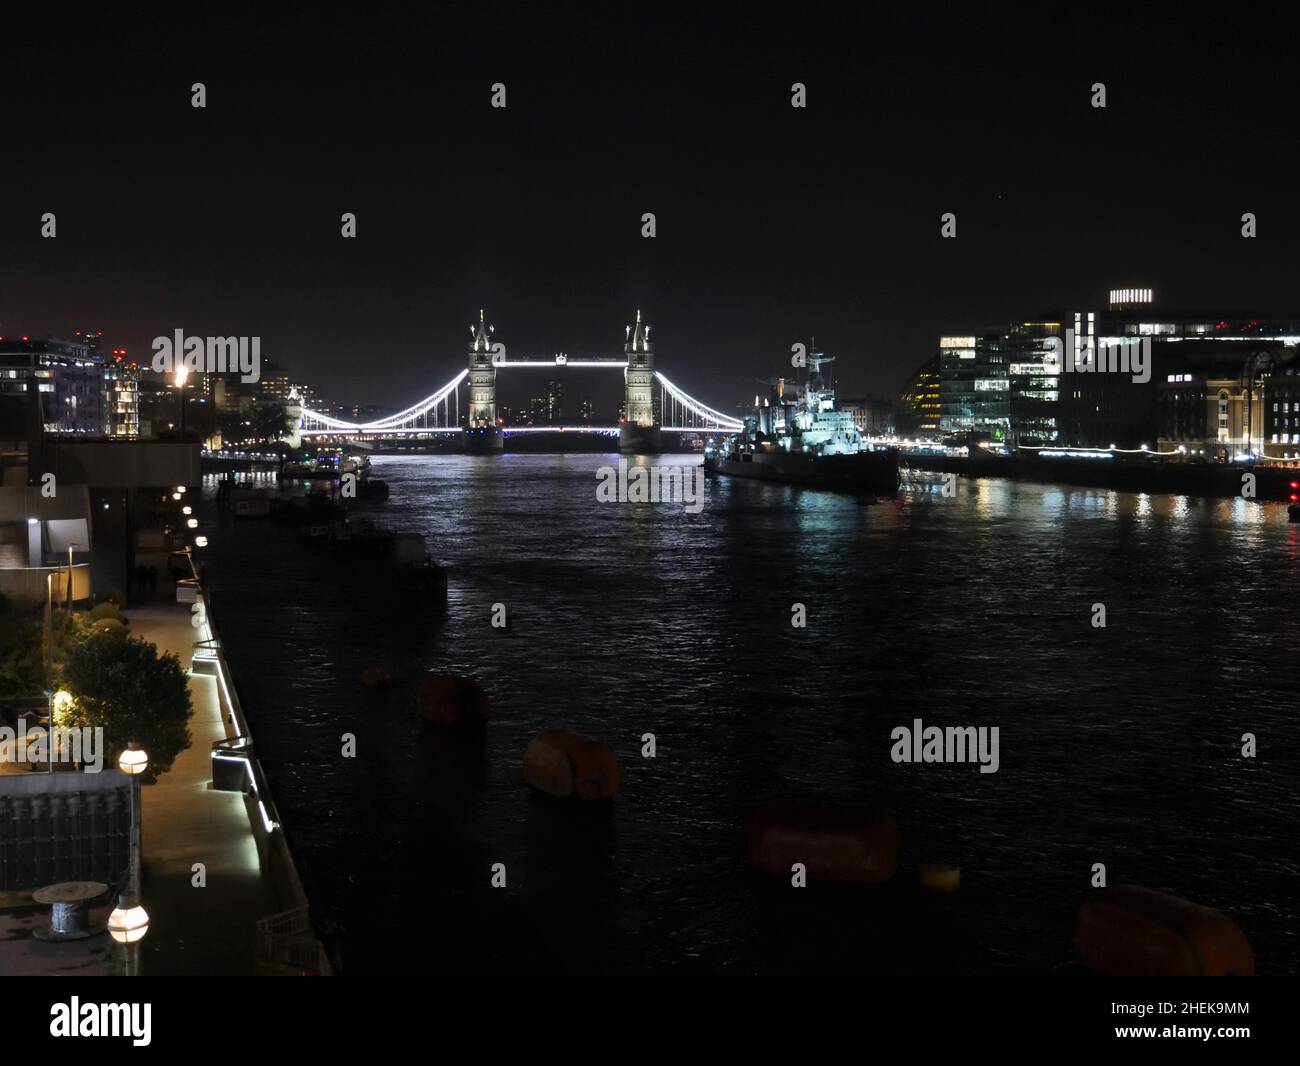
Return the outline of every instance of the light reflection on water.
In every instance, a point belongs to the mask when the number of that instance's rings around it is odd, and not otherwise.
[[[1264,972],[1296,972],[1296,754],[1293,677],[1297,531],[1279,505],[1142,495],[994,480],[960,482],[955,498],[920,490],[883,503],[740,480],[709,479],[705,508],[595,503],[596,472],[609,455],[376,458],[393,496],[365,513],[390,529],[419,530],[450,573],[449,613],[397,609],[376,577],[258,522],[228,526],[211,539],[218,618],[311,895],[347,970],[1045,971],[1071,958],[1071,921],[1094,862],[1106,862],[1111,883],[1147,884],[1227,911],[1248,931]],[[743,868],[741,823],[763,799],[808,795],[894,804],[908,862],[954,861],[964,868],[957,898],[929,898],[909,889],[910,869],[880,893],[800,895],[756,883]],[[624,790],[608,812],[536,797],[519,780],[519,757],[532,734],[559,725],[605,739],[623,759]],[[420,729],[407,679],[425,669],[473,674],[490,690],[495,715],[480,749]],[[898,766],[889,761],[889,730],[918,718],[937,725],[998,725],[1002,770],[983,776],[972,766]],[[383,663],[400,679],[390,690],[366,691],[356,680],[369,663]],[[511,891],[491,891],[486,870],[495,860],[508,864]],[[340,732],[357,733],[360,758],[338,759]],[[509,631],[490,628],[492,603],[511,610]],[[1245,731],[1260,737],[1260,758],[1238,757]],[[656,733],[658,759],[639,757],[643,733]],[[1093,603],[1107,605],[1107,628],[1091,627]],[[807,608],[807,629],[790,626],[794,602]]]

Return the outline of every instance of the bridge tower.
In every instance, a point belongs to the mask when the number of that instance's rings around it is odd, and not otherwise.
[[[497,421],[495,398],[497,369],[493,356],[491,336],[495,329],[486,324],[483,310],[480,310],[480,317],[477,327],[471,326],[473,337],[468,350],[469,390],[468,414],[464,432],[466,450],[473,452],[496,452],[503,448],[503,437]]]
[[[660,449],[660,431],[655,422],[653,404],[653,347],[648,338],[650,327],[642,323],[640,310],[638,309],[635,326],[626,326],[627,338],[624,349],[626,354],[624,415],[620,428],[620,451],[624,453],[657,453]]]
[[[292,449],[302,448],[302,440],[303,414],[304,404],[295,386],[290,392],[285,410],[286,414],[286,421],[290,426],[289,430],[283,437]]]

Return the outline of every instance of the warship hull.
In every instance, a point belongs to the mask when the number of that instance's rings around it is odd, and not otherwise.
[[[825,456],[778,451],[743,453],[729,457],[707,456],[703,462],[707,473],[736,477],[743,477],[867,495],[894,495],[898,490],[899,452],[893,448],[850,454]]]

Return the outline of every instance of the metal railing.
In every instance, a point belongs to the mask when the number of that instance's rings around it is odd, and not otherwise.
[[[257,960],[259,964],[297,970],[306,975],[325,976],[332,972],[323,948],[315,934],[306,904],[259,919],[257,925]]]
[[[246,780],[242,789],[248,806],[250,823],[261,857],[279,900],[292,905],[287,910],[258,920],[256,962],[259,966],[286,967],[318,975],[332,975],[333,971],[326,954],[312,927],[307,897],[286,840],[265,774],[256,753],[250,732],[212,615],[210,593],[195,581],[204,616],[193,658],[194,672],[216,676],[219,698],[231,735],[213,744],[213,757],[243,761]]]

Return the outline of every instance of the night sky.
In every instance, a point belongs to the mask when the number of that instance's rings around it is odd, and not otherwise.
[[[1296,62],[1267,54],[1267,30],[1203,24],[1069,23],[1051,15],[999,25],[984,9],[955,20],[886,21],[868,5],[827,15],[807,6],[724,5],[692,19],[680,8],[554,5],[523,18],[509,5],[481,3],[201,17],[178,7],[152,17],[114,6],[87,20],[61,10],[10,25],[2,113],[6,146],[0,204],[0,334],[64,334],[91,327],[146,358],[152,336],[172,332],[261,336],[263,353],[337,400],[393,404],[417,400],[463,368],[469,323],[484,306],[511,354],[613,353],[638,306],[654,326],[658,368],[706,402],[727,408],[757,391],[755,381],[788,367],[789,345],[812,334],[837,361],[841,390],[895,392],[945,332],[964,332],[1057,308],[1099,309],[1110,286],[1149,285],[1166,307],[1296,312]],[[940,240],[940,214],[957,213],[958,239]],[[58,238],[40,239],[42,212],[57,213]],[[808,109],[789,106],[793,81],[807,83]],[[358,239],[340,237],[342,212],[357,213]],[[1258,215],[1259,238],[1240,237],[1242,212]],[[1090,107],[1092,82],[1107,83],[1108,108]],[[490,108],[490,85],[507,84],[508,108]],[[192,82],[207,84],[207,109],[190,107]],[[640,237],[642,212],[657,214],[658,237]]]

